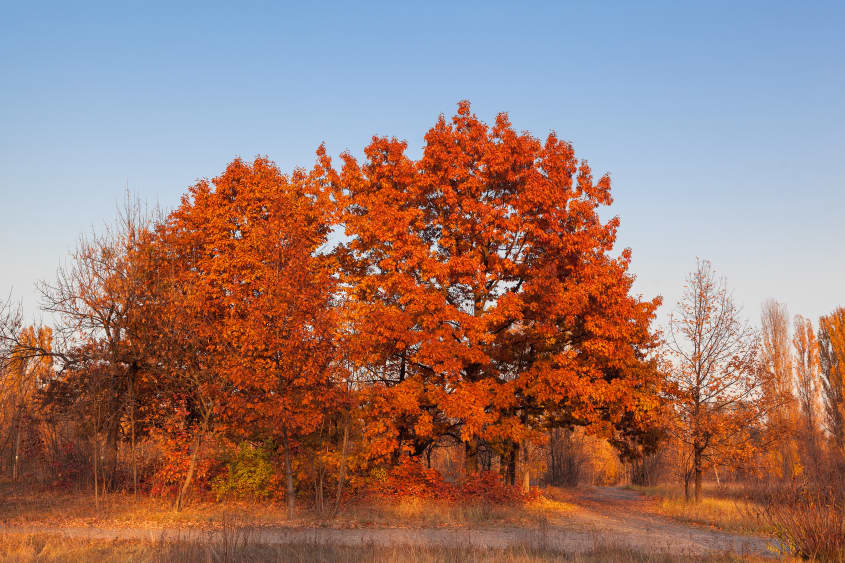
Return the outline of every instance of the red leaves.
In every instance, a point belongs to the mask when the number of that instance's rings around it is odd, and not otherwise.
[[[404,457],[399,464],[391,468],[380,478],[376,476],[371,478],[367,494],[371,496],[395,499],[406,498],[458,502],[480,502],[496,504],[514,504],[523,502],[532,496],[523,494],[518,487],[505,484],[498,473],[491,471],[484,471],[467,476],[465,480],[459,484],[452,484],[445,481],[436,470],[427,468],[420,463]]]

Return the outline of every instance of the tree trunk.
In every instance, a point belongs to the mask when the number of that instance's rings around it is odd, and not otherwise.
[[[132,470],[133,490],[133,495],[137,500],[137,489],[138,485],[137,476],[136,434],[136,423],[135,418],[136,408],[134,372],[130,379],[130,421],[131,443]]]
[[[511,486],[515,486],[516,478],[516,460],[517,448],[516,444],[512,442],[508,453],[507,481]]]
[[[347,411],[344,421],[344,427],[342,449],[339,470],[338,483],[334,508],[332,514],[333,518],[337,514],[341,500],[342,490],[345,478],[346,460],[348,448],[348,434],[350,413]]]
[[[283,428],[283,435],[284,457],[286,480],[287,520],[292,520],[295,515],[295,491],[292,467],[290,447],[287,430]]]
[[[696,449],[694,453],[694,475],[695,479],[694,486],[694,499],[696,503],[700,502],[702,478],[702,453],[700,449]]]
[[[324,496],[323,494],[324,468],[320,467],[317,471],[317,478],[315,481],[315,509],[318,514],[322,515],[324,511]]]
[[[18,416],[15,423],[16,431],[13,465],[13,477],[12,475],[13,482],[17,482],[19,475],[19,458],[21,438],[21,430],[20,417]]]
[[[175,509],[177,512],[182,510],[186,495],[193,478],[198,458],[199,449],[202,443],[202,430],[196,437],[192,446],[192,451],[188,471],[185,479],[178,493],[175,505]]]
[[[464,471],[465,477],[475,473],[478,471],[478,462],[477,439],[472,439],[471,441],[465,442],[465,450]]]
[[[205,434],[208,432],[211,415],[211,411],[204,414],[202,424],[194,441],[188,472],[182,486],[179,491],[175,505],[176,512],[181,511],[196,468],[200,448],[201,448]]]
[[[99,457],[98,444],[98,440],[95,435],[95,438],[93,444],[93,467],[94,487],[95,503],[95,507],[99,507],[98,473],[98,463]]]
[[[523,443],[522,449],[523,455],[523,468],[522,491],[523,494],[527,494],[530,490],[530,468],[527,444]]]

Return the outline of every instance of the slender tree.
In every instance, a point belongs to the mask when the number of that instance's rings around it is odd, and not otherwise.
[[[7,361],[0,365],[0,405],[0,419],[4,431],[3,442],[3,451],[8,452],[11,457],[11,481],[18,481],[21,473],[22,442],[33,431],[33,424],[37,419],[36,395],[54,375],[51,356],[41,354],[32,354],[31,350],[36,349],[51,350],[51,330],[47,327],[34,328],[30,326],[22,330],[18,338],[19,344],[12,349]]]
[[[820,389],[821,385],[819,378],[819,347],[811,321],[797,314],[794,320],[793,339],[793,345],[795,362],[795,389],[801,417],[806,452],[805,456],[809,464],[818,469],[818,458],[819,450],[818,446]]]
[[[687,498],[690,498],[689,485],[692,478],[694,485],[694,499],[698,502],[701,497],[701,483],[704,470],[720,460],[731,458],[735,461],[751,454],[748,433],[763,420],[769,409],[762,389],[768,383],[765,372],[759,366],[757,337],[749,325],[740,318],[740,312],[727,289],[724,279],[718,279],[708,261],[698,261],[696,269],[689,275],[676,311],[670,318],[667,344],[673,360],[672,379],[675,386],[673,397],[677,420],[672,429],[674,436],[689,452],[690,467],[685,479]]]
[[[818,334],[820,371],[826,411],[827,427],[840,454],[845,450],[845,308],[840,307],[830,314],[820,318]]]
[[[112,478],[117,465],[117,450],[123,423],[128,418],[132,443],[132,460],[133,488],[137,492],[137,467],[134,447],[136,396],[141,369],[148,357],[143,344],[147,340],[144,327],[138,325],[138,309],[148,298],[148,289],[136,258],[139,249],[150,235],[154,215],[147,212],[138,199],[127,194],[115,223],[106,227],[103,232],[81,237],[68,265],[58,269],[55,281],[39,283],[43,310],[57,317],[56,332],[59,338],[54,350],[33,349],[34,352],[50,355],[60,360],[62,370],[68,368],[67,377],[83,377],[96,373],[99,404],[95,407],[103,412],[105,439],[103,453],[109,456],[108,481]],[[96,370],[74,368],[97,363]]]
[[[793,477],[799,470],[798,463],[797,443],[795,439],[796,421],[796,413],[795,396],[793,392],[793,365],[789,334],[789,316],[786,306],[773,300],[768,300],[763,304],[761,316],[761,360],[763,368],[768,371],[767,382],[763,389],[767,401],[771,406],[767,418],[767,429],[772,442],[771,461],[772,468],[785,478]]]

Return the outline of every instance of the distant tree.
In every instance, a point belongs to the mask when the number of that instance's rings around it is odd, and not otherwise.
[[[797,314],[794,319],[793,342],[795,373],[795,390],[802,422],[802,431],[806,448],[805,456],[812,465],[817,468],[818,458],[819,406],[821,383],[819,377],[819,347],[811,321]]]
[[[16,482],[20,476],[22,442],[26,434],[33,430],[33,424],[37,418],[37,394],[54,375],[52,367],[52,358],[47,354],[32,354],[32,350],[41,349],[48,352],[51,348],[51,330],[47,327],[34,328],[30,326],[20,331],[17,345],[13,348],[6,361],[0,365],[0,426],[3,430],[3,451],[8,452],[11,457],[11,479]]]
[[[793,393],[793,372],[792,349],[789,336],[789,316],[786,306],[773,300],[768,300],[763,303],[761,317],[761,355],[762,367],[767,371],[766,384],[763,389],[767,403],[771,406],[767,418],[767,430],[771,441],[770,460],[770,467],[784,478],[791,477],[799,471],[797,445],[795,438],[796,418],[795,397]]]
[[[700,501],[702,476],[705,469],[725,460],[738,461],[751,456],[750,433],[761,424],[769,409],[763,391],[767,378],[765,371],[760,368],[758,358],[759,343],[755,332],[740,317],[740,312],[727,289],[724,279],[717,279],[709,261],[698,261],[696,269],[689,275],[676,311],[670,318],[667,344],[673,363],[671,380],[674,385],[673,398],[677,418],[671,432],[684,449],[689,464],[684,472],[686,496],[690,499],[689,484],[693,480],[695,501]]]
[[[845,308],[840,307],[830,314],[820,318],[818,334],[820,371],[826,409],[827,427],[840,454],[845,453]]]
[[[137,198],[127,194],[116,221],[101,232],[81,237],[67,265],[59,268],[54,281],[39,283],[43,310],[56,316],[54,350],[31,350],[57,358],[67,378],[92,376],[97,378],[97,408],[103,413],[104,453],[109,463],[106,485],[111,481],[117,465],[117,452],[124,421],[128,422],[132,445],[132,464],[133,486],[137,492],[137,470],[135,448],[137,388],[142,368],[150,358],[144,346],[148,336],[144,323],[139,323],[139,308],[148,301],[149,289],[137,258],[139,249],[151,235],[154,215],[146,210]],[[79,382],[78,388],[94,388],[86,382]]]

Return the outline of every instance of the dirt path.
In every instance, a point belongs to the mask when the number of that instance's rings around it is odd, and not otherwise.
[[[742,555],[771,556],[770,539],[737,535],[689,526],[644,511],[644,499],[637,492],[613,488],[596,488],[582,491],[567,497],[566,501],[578,506],[577,510],[561,513],[539,528],[506,527],[442,529],[410,528],[352,529],[310,528],[251,528],[238,531],[238,540],[272,544],[311,542],[350,545],[364,544],[463,547],[505,547],[513,545],[524,545],[571,552],[585,552],[600,546],[613,546],[631,548],[642,551],[661,551],[679,555],[699,555],[729,551]],[[232,532],[213,532],[194,529],[87,528],[83,527],[53,528],[17,527],[0,527],[0,533],[46,533],[86,539],[132,539],[149,540],[222,541],[226,533],[231,535],[226,540],[233,541]]]
[[[742,555],[773,556],[774,540],[765,537],[741,535],[686,524],[651,513],[645,506],[651,501],[635,491],[612,487],[597,487],[580,491],[565,499],[579,507],[576,511],[563,515],[554,522],[555,526],[571,529],[587,529],[601,537],[612,537],[621,545],[641,550],[657,549],[663,551],[698,555],[717,552],[731,551]]]

